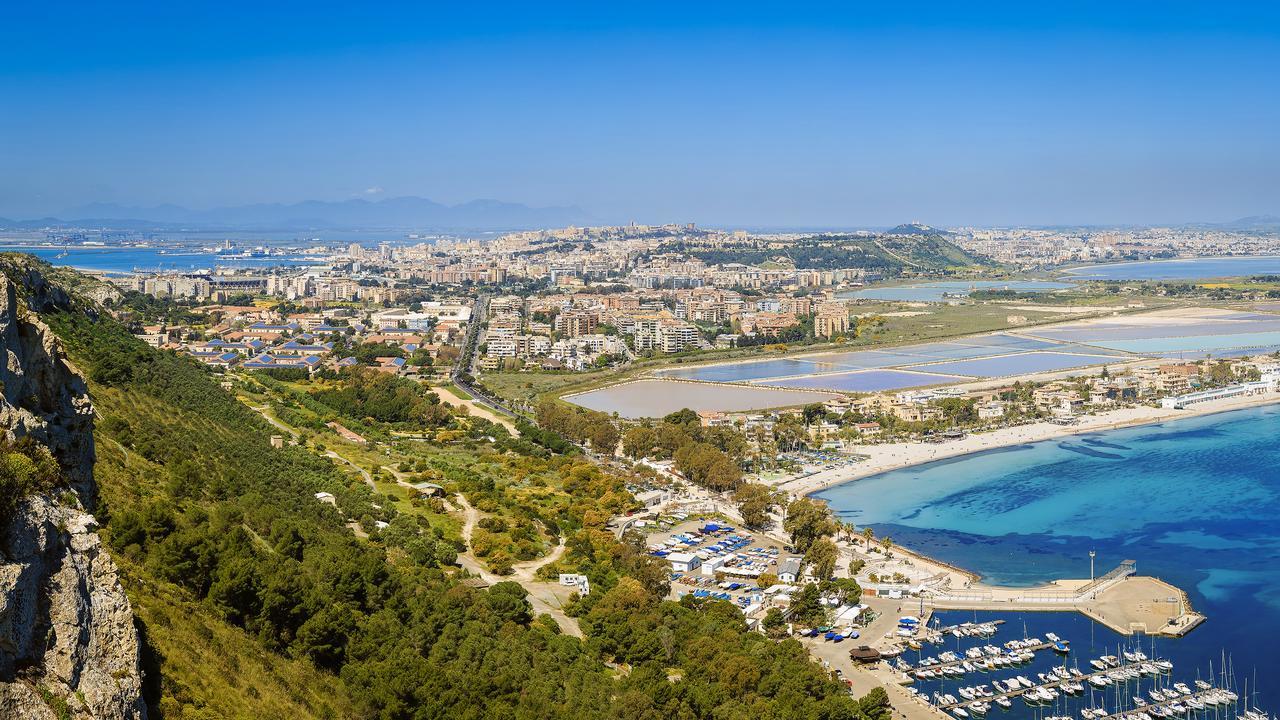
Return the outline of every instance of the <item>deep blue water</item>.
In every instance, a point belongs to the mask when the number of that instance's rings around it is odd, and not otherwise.
[[[1206,279],[1280,273],[1280,257],[1272,256],[1253,257],[1227,257],[1120,263],[1067,269],[1068,276],[1084,279],[1111,280],[1202,280]]]
[[[1280,564],[1280,408],[1273,406],[1073,437],[997,450],[890,472],[820,492],[841,517],[895,538],[895,542],[982,574],[987,583],[1029,586],[1054,579],[1089,577],[1088,550],[1096,550],[1098,575],[1127,559],[1137,560],[1139,573],[1161,577],[1185,589],[1208,620],[1183,639],[1156,641],[1163,653],[1175,662],[1182,678],[1204,675],[1211,660],[1217,666],[1223,650],[1232,658],[1240,680],[1257,676],[1263,706],[1276,713],[1280,706]],[[1048,625],[1066,626],[1062,613],[1036,617],[1058,618]],[[1110,632],[1081,619],[1091,633]]]
[[[149,271],[162,269],[180,271],[218,267],[243,268],[258,268],[289,265],[297,265],[315,262],[314,258],[290,255],[246,258],[226,257],[180,249],[166,250],[162,252],[160,248],[144,248],[97,246],[71,246],[66,249],[67,257],[58,257],[65,249],[56,247],[0,246],[0,251],[31,254],[55,265],[70,266],[78,269],[113,272],[130,272],[135,269]]]

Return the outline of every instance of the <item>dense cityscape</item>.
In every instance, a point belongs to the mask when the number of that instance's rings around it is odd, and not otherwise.
[[[8,3],[0,60],[0,420],[0,720],[1274,720],[1280,714],[1280,256],[1280,4],[1252,2],[580,3],[164,3]]]

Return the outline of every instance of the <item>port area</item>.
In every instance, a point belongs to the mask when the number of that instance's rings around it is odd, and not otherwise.
[[[1158,578],[1131,574],[1132,567],[1122,567],[1097,580],[1062,580],[1035,588],[1009,588],[975,585],[959,590],[939,590],[925,594],[924,604],[931,609],[1009,611],[1077,611],[1123,635],[1143,634],[1173,637],[1184,636],[1206,619],[1193,609],[1184,591]]]

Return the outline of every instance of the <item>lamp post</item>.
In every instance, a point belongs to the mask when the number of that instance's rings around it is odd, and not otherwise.
[[[1089,553],[1091,570],[1091,584],[1095,579],[1095,564],[1094,560],[1096,556],[1096,551],[1090,549]]]

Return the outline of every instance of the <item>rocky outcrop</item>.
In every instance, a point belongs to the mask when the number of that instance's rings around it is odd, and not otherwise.
[[[93,410],[84,381],[64,358],[54,335],[27,307],[69,307],[69,297],[30,268],[0,276],[0,349],[4,354],[0,375],[0,428],[12,441],[26,436],[44,445],[59,462],[72,492],[27,497],[0,530],[0,718],[145,718],[146,710],[142,700],[139,643],[129,602],[121,586],[115,566],[96,531],[95,519],[83,509],[93,507]]]

